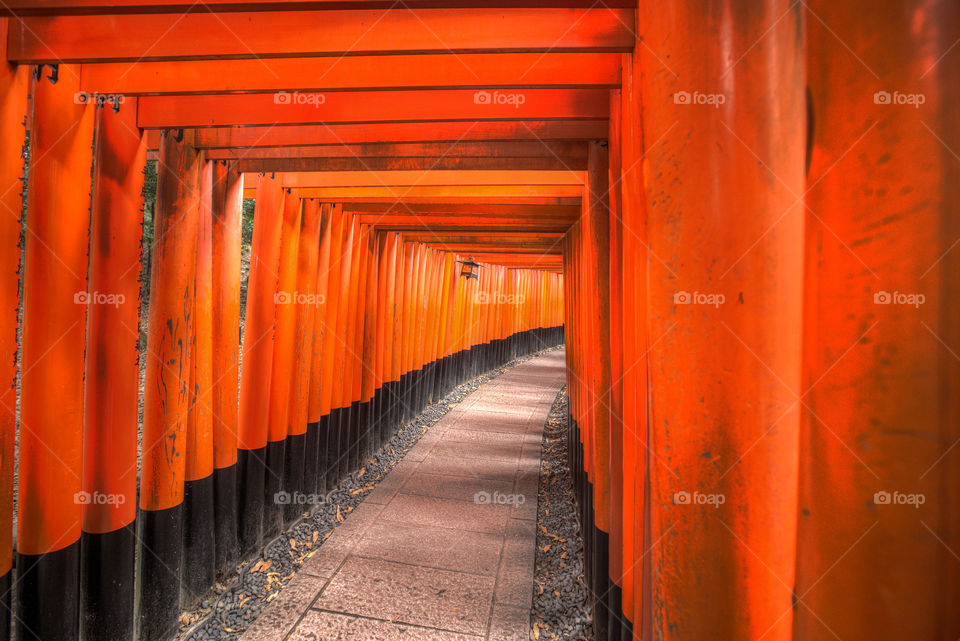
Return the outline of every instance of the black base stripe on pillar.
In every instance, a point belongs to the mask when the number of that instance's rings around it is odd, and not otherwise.
[[[204,478],[186,482],[184,490],[183,513],[184,519],[181,570],[181,609],[191,609],[202,596],[206,594],[213,585],[215,577],[215,554],[214,493],[213,474]]]
[[[351,434],[350,451],[348,475],[354,471],[358,470],[362,463],[362,458],[363,454],[361,449],[364,427],[362,422],[361,409],[362,403],[358,400],[351,403]]]
[[[341,408],[333,408],[328,416],[327,445],[324,458],[325,462],[324,468],[326,473],[326,488],[327,492],[337,487],[339,468],[340,431],[341,415],[343,411]]]
[[[370,401],[357,403],[357,434],[358,438],[356,447],[358,468],[364,466],[369,454],[369,446],[371,441],[369,420],[370,408]]]
[[[330,435],[331,429],[330,424],[331,418],[330,414],[322,415],[318,423],[318,447],[316,465],[317,463],[317,486],[316,493],[325,495],[331,488],[329,485],[329,465]]]
[[[339,459],[339,469],[338,480],[342,480],[348,476],[353,469],[353,460],[355,459],[356,431],[355,421],[356,419],[356,411],[355,404],[350,404],[344,408],[341,418],[342,423],[341,428],[341,455]]]
[[[287,435],[284,457],[283,495],[289,496],[289,501],[281,505],[285,529],[305,511],[311,509],[309,505],[297,496],[309,493],[304,489],[304,464],[306,449],[307,433],[297,435]]]
[[[396,433],[400,426],[406,422],[407,410],[406,406],[407,382],[409,377],[405,374],[401,374],[395,384],[395,398],[394,398],[396,418],[392,433]]]
[[[595,636],[597,640],[609,641],[608,618],[606,608],[606,597],[609,593],[608,589],[608,547],[609,539],[606,533],[592,525],[593,535],[593,560],[592,571],[593,579],[592,583],[593,597],[593,618],[595,629]]]
[[[389,390],[387,398],[388,409],[389,409],[387,421],[387,440],[391,439],[399,428],[402,415],[401,379],[399,377],[398,380],[389,382]]]
[[[238,449],[237,476],[237,506],[238,540],[241,559],[251,556],[258,550],[263,538],[262,520],[264,501],[264,486],[266,470],[266,447],[253,450]]]
[[[112,641],[132,638],[134,625],[134,573],[136,534],[136,522],[108,533],[81,533],[80,587],[80,637],[86,641]]]
[[[285,452],[285,440],[267,442],[266,450],[266,471],[264,479],[264,500],[263,533],[264,542],[278,536],[283,529],[282,524],[282,505],[277,499],[278,495],[283,489],[283,483]]]
[[[623,641],[622,633],[623,629],[621,621],[623,620],[622,605],[622,590],[611,578],[609,584],[611,588],[607,591],[606,602],[608,625],[608,638],[612,641]]]
[[[317,480],[320,475],[320,467],[316,464],[320,455],[320,421],[315,421],[311,423],[307,423],[306,439],[303,446],[303,491],[309,494],[315,494],[320,491],[317,487]]]
[[[17,554],[16,566],[17,570],[16,599],[19,608],[14,624],[14,638],[24,641],[71,641],[77,639],[79,634],[79,586],[80,540],[65,548],[45,554],[33,555]]]
[[[12,570],[0,575],[0,641],[7,641],[11,638],[12,632],[11,626],[13,618],[12,615]]]
[[[314,494],[319,492],[318,486],[319,468],[318,462],[320,441],[319,436],[319,422],[308,422],[307,427],[305,441],[303,463],[303,484],[304,492]]]
[[[358,423],[358,412],[357,403],[353,402],[346,408],[346,421],[344,435],[345,440],[343,444],[343,456],[341,460],[341,469],[340,476],[341,480],[350,475],[350,473],[356,469],[357,453]]]
[[[213,475],[214,499],[215,547],[215,570],[217,576],[224,576],[232,572],[239,561],[239,543],[237,533],[237,464],[222,468],[215,469]]]
[[[138,517],[140,547],[137,554],[137,605],[135,638],[139,641],[167,641],[177,632],[180,609],[180,579],[183,509],[183,504],[162,511],[140,510]]]

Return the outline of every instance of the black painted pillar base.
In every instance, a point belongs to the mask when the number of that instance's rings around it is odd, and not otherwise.
[[[222,468],[215,469],[213,475],[214,498],[215,548],[215,572],[217,576],[224,576],[232,572],[239,561],[239,545],[237,533],[237,464]]]
[[[306,494],[304,486],[304,464],[306,453],[307,433],[296,435],[288,435],[285,443],[283,487],[282,491],[289,495],[291,500],[285,504],[280,505],[283,521],[283,528],[285,529],[300,517],[305,508],[305,504],[299,503],[295,498],[296,493]]]
[[[171,508],[156,511],[140,510],[138,517],[140,545],[137,554],[137,572],[139,593],[136,598],[137,605],[135,638],[139,641],[167,641],[177,630],[180,611],[180,592],[181,584],[179,574],[181,563],[183,508],[182,504]]]
[[[283,489],[283,482],[285,451],[285,440],[267,442],[265,455],[266,459],[266,473],[264,479],[263,540],[267,541],[279,535],[283,528],[282,509],[282,503],[278,502],[278,495]]]
[[[329,476],[329,456],[331,445],[331,414],[326,414],[321,416],[318,422],[317,437],[318,442],[317,463],[317,487],[316,492],[324,495],[331,489]]]
[[[0,576],[0,640],[5,641],[11,638],[12,632],[12,597],[11,593],[12,589],[12,580],[13,570],[12,569]]]
[[[14,625],[14,638],[20,641],[73,641],[79,637],[80,540],[64,548],[50,553],[35,555],[17,554],[16,566],[17,570],[16,599],[19,609]]]
[[[182,588],[180,604],[182,609],[189,609],[213,587],[215,571],[215,560],[213,474],[204,478],[186,482],[184,488],[183,511],[183,543],[182,560],[180,568]]]
[[[237,474],[237,506],[238,540],[241,559],[251,556],[258,550],[263,538],[262,522],[264,503],[264,486],[266,470],[266,447],[253,450],[238,450]]]
[[[307,426],[304,450],[303,488],[306,493],[315,493],[319,492],[318,484],[321,468],[319,456],[320,448],[319,422],[309,422]]]

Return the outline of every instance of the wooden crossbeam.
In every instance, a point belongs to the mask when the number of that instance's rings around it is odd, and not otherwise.
[[[634,12],[630,9],[498,9],[455,9],[326,11],[320,16],[310,11],[268,11],[253,13],[173,13],[142,15],[26,17],[12,23],[7,58],[18,63],[43,63],[241,58],[448,52],[554,52],[575,51],[628,52],[634,47]]]
[[[202,3],[177,0],[62,0],[7,0],[0,9],[0,15],[28,16],[164,13],[225,12],[250,11],[295,10],[389,9],[397,6],[396,0],[207,0]],[[439,8],[463,9],[476,8],[590,8],[596,6],[596,0],[405,0],[402,6],[414,9]],[[613,8],[629,8],[635,6],[635,0],[605,0],[604,5]]]
[[[283,92],[319,92],[349,90],[420,89],[448,88],[495,89],[545,87],[593,87],[611,88],[620,86],[620,53],[501,53],[370,56],[271,58],[220,60],[103,63],[83,65],[81,76],[81,88],[88,93],[133,95]]]
[[[462,186],[466,187],[491,185],[504,186],[583,186],[585,177],[583,172],[569,171],[462,171],[428,170],[424,171],[354,171],[332,172],[296,172],[283,174],[283,187],[295,189],[308,188],[330,188],[397,187]],[[244,185],[254,188],[259,181],[258,174],[245,174]]]
[[[236,94],[138,97],[138,125],[142,128],[182,128],[251,125],[427,121],[440,120],[514,120],[603,118],[609,114],[609,91],[601,89],[528,89],[499,93],[456,89],[448,90],[361,92],[334,92],[310,94]]]
[[[195,147],[206,149],[244,149],[264,147],[292,147],[308,145],[319,145],[338,148],[343,145],[426,143],[445,145],[473,142],[487,143],[520,141],[539,143],[562,141],[586,141],[607,138],[609,131],[608,120],[604,117],[597,119],[572,120],[448,121],[393,123],[335,124],[319,124],[299,126],[281,126],[215,127],[199,129],[191,133]],[[161,131],[153,129],[146,132],[147,147],[151,150],[158,150]]]

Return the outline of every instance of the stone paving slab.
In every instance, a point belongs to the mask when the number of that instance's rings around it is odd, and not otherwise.
[[[528,639],[534,575],[537,484],[542,430],[552,403],[564,381],[564,352],[556,351],[526,362],[480,387],[434,425],[356,509],[352,511],[243,637],[242,641],[520,641]]]

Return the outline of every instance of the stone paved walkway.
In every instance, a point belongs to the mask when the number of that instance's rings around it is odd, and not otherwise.
[[[247,632],[240,641],[400,641],[527,641],[533,585],[537,493],[542,429],[553,401],[564,381],[564,352],[559,350],[526,362],[479,388],[434,425],[410,452],[344,521]]]

